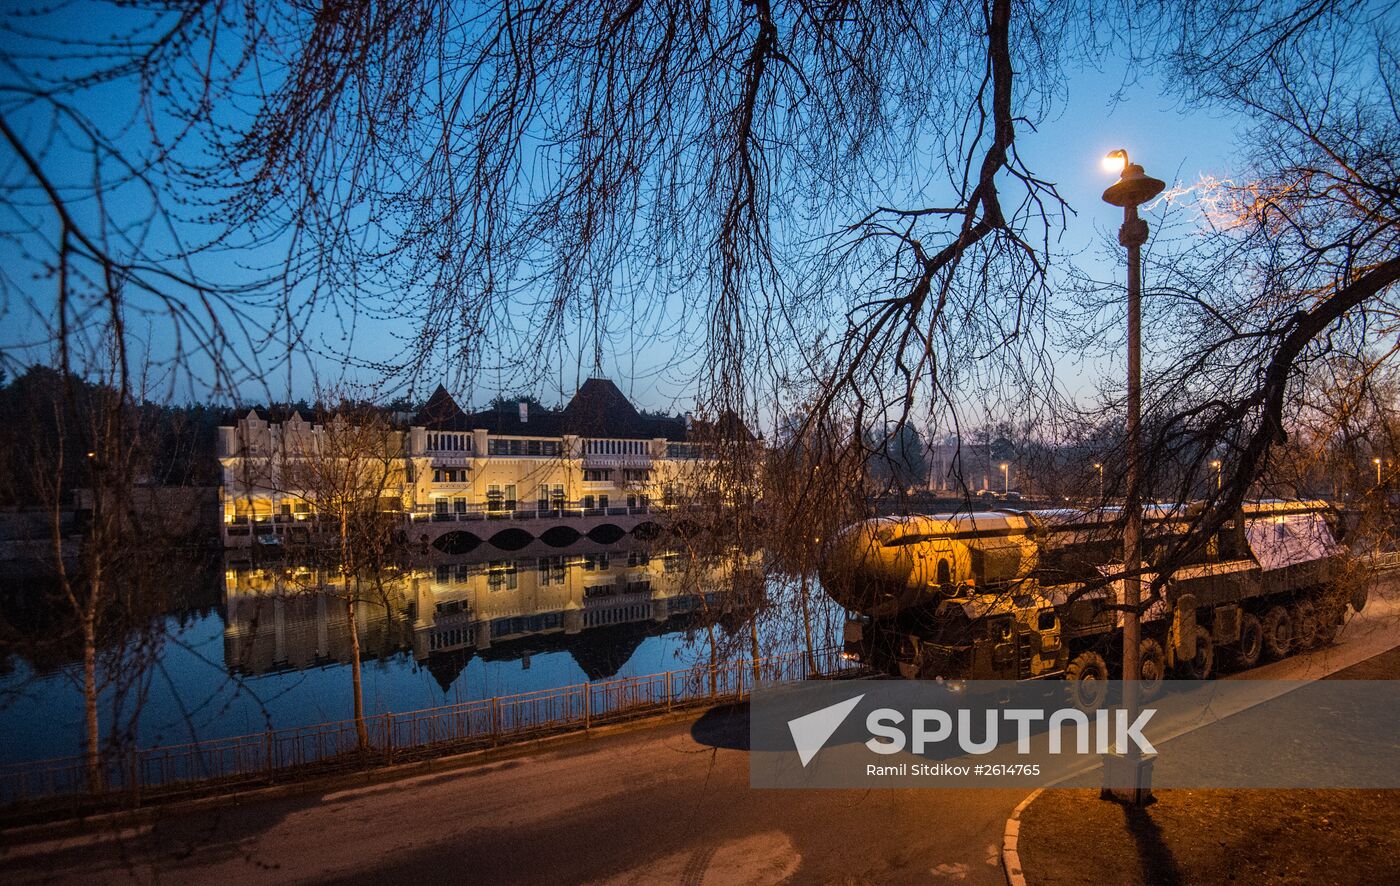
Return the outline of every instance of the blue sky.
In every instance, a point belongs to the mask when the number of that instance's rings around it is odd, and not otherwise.
[[[1099,198],[1111,179],[1099,163],[1107,151],[1123,147],[1152,174],[1169,182],[1194,180],[1201,175],[1229,176],[1236,122],[1205,111],[1181,108],[1177,97],[1164,95],[1150,75],[1126,84],[1125,69],[1114,59],[1105,59],[1103,71],[1068,71],[1066,97],[1060,109],[1035,132],[1023,127],[1018,133],[1017,151],[1033,172],[1056,183],[1074,211],[1055,247],[1059,255],[1071,255],[1095,277],[1121,279],[1118,255],[1104,249],[1103,238],[1111,239],[1121,216]],[[673,341],[659,346],[633,334],[625,318],[613,318],[612,335],[604,344],[603,368],[640,407],[682,409],[694,394],[695,358],[677,354]],[[375,320],[356,318],[351,338],[344,318],[322,316],[311,322],[309,340],[319,354],[292,368],[289,391],[285,371],[265,385],[239,391],[249,399],[310,396],[313,371],[325,380],[345,371],[332,352],[348,345],[358,357],[391,359],[416,326],[412,315]],[[453,386],[463,400],[479,404],[500,393],[515,393],[527,387],[549,404],[569,394],[580,379],[592,373],[591,338],[576,330],[547,358],[549,369],[532,385],[485,367],[470,386]],[[1060,383],[1071,392],[1091,392],[1099,375],[1117,372],[1110,363],[1066,353],[1056,362]],[[16,355],[16,346],[36,335],[33,319],[24,317],[11,296],[6,302],[0,346]],[[275,253],[225,255],[206,264],[204,272],[231,278],[276,261]],[[107,95],[109,113],[119,113],[128,104],[117,90]],[[153,325],[148,337],[153,350],[161,350],[163,332]],[[351,381],[373,381],[369,375],[351,372]],[[0,159],[0,170],[13,162],[8,153]],[[12,245],[0,242],[0,261]]]

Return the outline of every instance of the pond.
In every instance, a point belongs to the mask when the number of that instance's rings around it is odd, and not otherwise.
[[[798,581],[769,572],[762,552],[731,552],[707,558],[635,544],[631,547],[594,544],[505,555],[426,558],[354,583],[366,714],[398,713],[465,701],[750,657],[756,643],[762,655],[803,649],[809,633],[818,648],[839,638],[840,611],[810,582],[809,617],[802,618]],[[352,718],[352,651],[344,578],[314,566],[281,562],[255,563],[230,561],[191,571],[167,593],[165,605],[105,644],[100,660],[105,681],[99,712],[106,745],[119,747],[169,745]],[[80,753],[83,716],[80,653],[59,604],[51,604],[56,616],[8,619],[13,634],[18,623],[41,635],[68,635],[68,642],[10,642],[0,679],[0,763],[17,763]],[[6,606],[51,592],[41,581],[9,579]]]

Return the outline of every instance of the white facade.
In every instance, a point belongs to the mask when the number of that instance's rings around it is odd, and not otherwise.
[[[343,463],[357,461],[363,474],[383,481],[381,510],[403,511],[406,520],[463,519],[478,516],[571,516],[643,511],[673,506],[704,467],[697,444],[662,437],[503,434],[481,428],[457,429],[479,417],[455,411],[450,422],[436,422],[423,416],[361,441],[344,427],[323,427],[294,412],[277,417],[251,410],[219,429],[219,458],[222,469],[221,503],[226,537],[261,533],[264,527],[315,519],[321,484],[308,481],[330,457],[341,460],[340,474],[358,475]],[[562,413],[537,414],[542,432],[561,424]],[[659,426],[684,426],[680,420],[653,419]],[[394,464],[387,472],[384,463],[391,456]]]

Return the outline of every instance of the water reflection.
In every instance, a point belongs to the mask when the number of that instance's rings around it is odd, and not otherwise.
[[[586,542],[564,549],[535,546],[504,556],[430,554],[360,582],[356,607],[366,715],[375,716],[620,676],[638,675],[837,642],[841,614],[818,602],[809,611],[793,597],[796,581],[773,572],[760,553],[728,551],[699,557],[655,543],[618,547]],[[102,636],[98,665],[105,689],[99,705],[103,731],[114,746],[176,744],[349,719],[353,714],[351,633],[346,619],[345,582],[333,569],[289,562],[186,561],[173,557],[129,595],[133,605],[112,613]],[[76,625],[51,578],[29,576],[0,588],[0,656],[0,764],[79,753],[84,719]]]
[[[566,650],[590,681],[615,677],[647,638],[714,623],[733,626],[752,610],[761,591],[761,555],[735,552],[702,561],[677,550],[598,548],[503,559],[468,556],[410,565],[358,583],[357,626],[364,659],[381,659],[407,653],[447,692],[474,656],[488,662],[518,662],[527,669],[532,655]],[[350,661],[352,645],[345,607],[346,581],[332,570],[288,564],[258,567],[229,564],[225,571],[224,658],[230,673],[248,676],[299,670]]]

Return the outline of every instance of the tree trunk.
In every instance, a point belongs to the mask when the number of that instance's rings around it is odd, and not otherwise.
[[[93,605],[97,599],[95,582],[90,589],[93,593],[92,602],[82,620],[83,644],[83,686],[85,713],[85,761],[88,789],[92,793],[101,792],[103,785],[100,751],[100,735],[98,709],[96,621]]]
[[[712,621],[707,627],[707,631],[709,650],[709,693],[712,698],[717,692],[717,671],[718,661],[716,639]]]
[[[750,619],[751,660],[753,685],[757,686],[761,679],[761,651],[757,621],[758,617],[756,610]]]
[[[347,614],[350,635],[354,717],[356,726],[357,748],[362,753],[368,750],[368,737],[363,705],[360,644],[357,621],[355,592],[351,592],[347,582]]]
[[[804,562],[800,580],[800,602],[806,654],[809,674],[817,674],[817,665],[812,634],[809,600],[809,591],[808,576]]]
[[[356,728],[357,748],[363,755],[368,749],[367,727],[364,716],[361,667],[361,654],[356,611],[356,602],[358,594],[358,573],[354,577],[353,585],[347,568],[349,563],[349,544],[348,515],[342,512],[340,522],[341,570],[346,596],[346,607],[351,646],[351,657],[353,700],[353,712]]]

